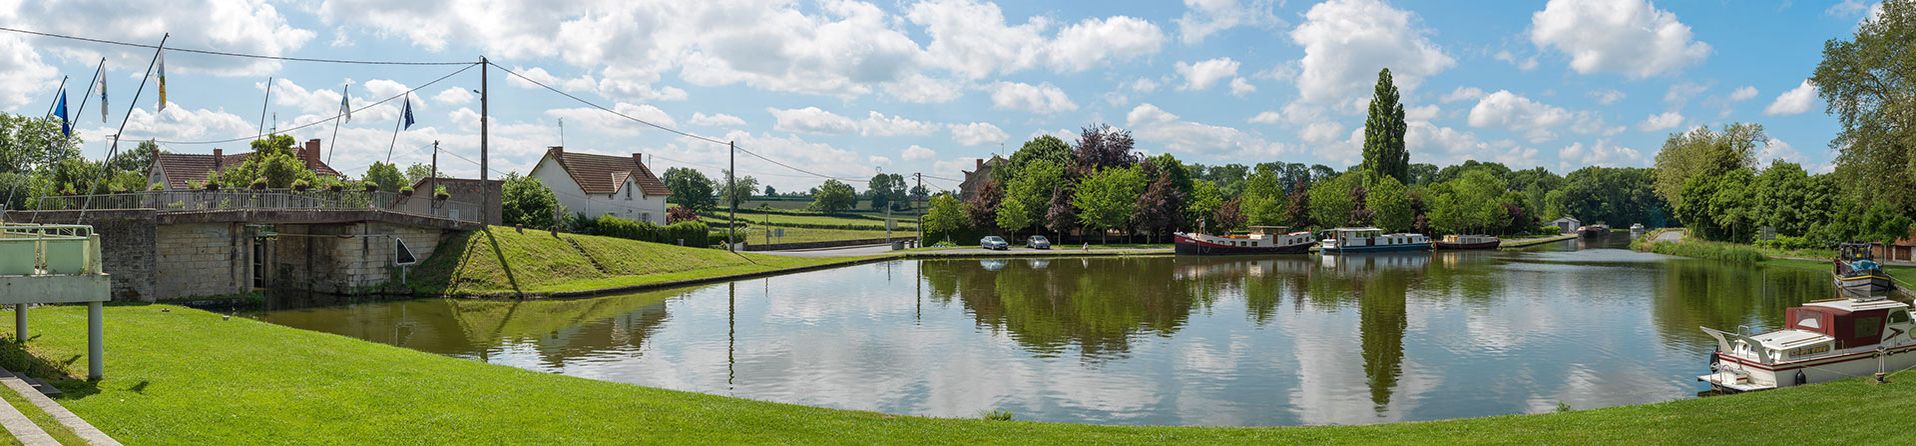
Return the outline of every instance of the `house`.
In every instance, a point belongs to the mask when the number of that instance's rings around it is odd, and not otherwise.
[[[1552,221],[1551,224],[1558,227],[1562,233],[1574,233],[1579,231],[1579,229],[1582,225],[1580,221],[1570,216],[1565,216]]]
[[[959,199],[968,200],[992,178],[992,171],[1008,162],[1007,160],[995,154],[990,160],[975,159],[975,168],[971,171],[961,171],[964,176],[959,188]]]
[[[1916,262],[1916,227],[1912,227],[1910,233],[1904,237],[1887,244],[1873,243],[1871,248],[1874,258],[1881,262]]]
[[[191,190],[194,184],[201,184],[228,168],[240,165],[253,156],[252,152],[228,155],[223,153],[222,149],[214,148],[211,155],[203,154],[156,153],[149,171],[148,184],[161,184],[166,191]],[[339,177],[340,173],[321,161],[321,139],[311,139],[302,146],[294,146],[295,157],[302,161],[308,169],[321,176]]]
[[[569,152],[558,146],[552,146],[528,174],[549,188],[568,212],[594,217],[602,215],[610,215],[662,225],[666,224],[666,199],[670,194],[664,183],[643,161],[641,154],[635,153],[628,157]]]
[[[459,202],[483,207],[481,220],[487,224],[494,225],[502,224],[500,196],[503,184],[502,180],[484,180],[438,177],[425,177],[415,182],[412,186],[416,197],[432,197],[437,187],[444,186],[448,193],[447,201]],[[442,215],[437,213],[428,213],[433,202],[414,199],[405,203],[415,214]],[[456,219],[461,216],[450,213],[458,210],[441,211],[447,216]]]

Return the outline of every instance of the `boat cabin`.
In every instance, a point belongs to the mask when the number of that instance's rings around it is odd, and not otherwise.
[[[1844,299],[1814,302],[1798,307],[1786,309],[1787,329],[1816,333],[1832,338],[1834,342],[1833,349],[1841,349],[1874,345],[1881,342],[1887,328],[1904,328],[1912,322],[1906,305],[1888,299],[1866,300]]]
[[[1470,245],[1486,243],[1501,242],[1498,237],[1486,235],[1468,235],[1448,234],[1441,239],[1443,243],[1463,245]]]

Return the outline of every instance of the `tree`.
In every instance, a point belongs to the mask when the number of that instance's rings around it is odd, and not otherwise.
[[[1399,90],[1394,84],[1389,68],[1380,70],[1372,99],[1369,105],[1364,135],[1363,162],[1359,168],[1390,176],[1401,184],[1410,182],[1410,165],[1405,143],[1407,128],[1404,109],[1401,103]]]
[[[1004,184],[1009,184],[1017,179],[1031,163],[1038,161],[1047,161],[1057,166],[1064,167],[1069,166],[1073,159],[1073,151],[1070,145],[1055,136],[1046,134],[1035,137],[1025,142],[1017,151],[1013,153],[1006,164],[992,171],[993,178]]]
[[[141,141],[134,150],[123,150],[117,153],[108,164],[109,169],[116,171],[129,171],[144,174],[150,172],[151,164],[159,150],[156,141],[150,139],[145,141]]]
[[[1023,200],[1008,199],[1003,201],[997,210],[995,221],[998,227],[1011,233],[1014,239],[1019,231],[1033,225],[1036,221],[1032,215],[1032,211],[1028,208]]]
[[[365,181],[375,184],[383,191],[395,192],[408,185],[405,175],[400,172],[396,165],[375,161],[365,174]],[[270,187],[283,187],[276,184]],[[304,169],[303,162],[299,166]]]
[[[67,138],[62,135],[59,120],[52,118],[35,118],[7,113],[0,113],[0,172],[26,172],[47,169],[60,160],[79,157],[80,138]]]
[[[759,182],[754,177],[748,175],[735,178],[729,185],[722,183],[717,186],[720,192],[720,205],[730,207],[735,206],[747,200],[759,190]],[[730,170],[722,170],[727,176],[731,175]],[[724,182],[724,178],[716,181]]]
[[[1387,231],[1402,232],[1412,230],[1417,213],[1409,189],[1393,177],[1382,175],[1373,175],[1364,200],[1365,208],[1373,217],[1372,224]]]
[[[1196,181],[1194,185],[1185,210],[1184,220],[1187,224],[1194,223],[1201,223],[1202,229],[1207,229],[1215,228],[1217,223],[1213,218],[1225,203],[1224,197],[1219,193],[1216,185],[1208,181]]]
[[[1293,187],[1287,198],[1287,206],[1285,212],[1286,220],[1293,226],[1300,228],[1309,228],[1313,223],[1310,213],[1310,190],[1303,179]]]
[[[1688,132],[1670,135],[1656,156],[1654,192],[1673,207],[1683,207],[1684,191],[1691,178],[1716,176],[1733,170],[1753,168],[1756,145],[1769,141],[1760,125],[1739,123],[1725,126],[1720,133],[1701,127]]]
[[[899,174],[886,174],[880,173],[871,178],[868,182],[868,193],[871,210],[881,210],[899,203],[904,203],[907,197],[904,178]]]
[[[407,167],[404,171],[408,184],[416,184],[422,179],[432,177],[444,177],[443,173],[436,175],[433,166],[421,163],[413,163]]]
[[[1139,169],[1135,167],[1113,167],[1096,171],[1082,180],[1073,198],[1073,204],[1078,210],[1078,216],[1081,223],[1104,232],[1122,227],[1131,221],[1132,214],[1136,211],[1137,197],[1144,192],[1145,182]]]
[[[501,210],[503,222],[507,225],[521,225],[534,228],[554,228],[565,211],[553,192],[536,179],[513,172],[508,174],[503,183],[501,195]]]
[[[912,200],[917,201],[923,201],[928,199],[930,195],[929,189],[920,184],[911,188],[909,192]]]
[[[1177,189],[1169,170],[1159,168],[1154,180],[1146,174],[1155,163],[1140,166],[1140,179],[1149,181],[1142,193],[1135,196],[1135,210],[1132,216],[1136,227],[1150,231],[1150,238],[1173,231],[1183,225],[1184,203],[1186,199],[1185,193]]]
[[[1353,200],[1353,191],[1363,186],[1362,171],[1355,171],[1333,177],[1309,189],[1308,198],[1311,219],[1318,225],[1327,226],[1340,226],[1349,224],[1354,211],[1359,208],[1362,201]]]
[[[1212,221],[1215,222],[1210,231],[1215,234],[1223,234],[1243,227],[1246,221],[1245,215],[1241,211],[1241,199],[1233,199],[1220,205],[1212,215]]]
[[[827,212],[838,212],[853,209],[857,201],[857,194],[851,186],[835,179],[827,179],[818,189],[810,206],[812,210]]]
[[[764,196],[772,197],[776,197],[778,194],[777,190],[771,185],[765,185],[762,192]]]
[[[1827,104],[1826,112],[1836,115],[1842,128],[1829,146],[1839,150],[1835,169],[1845,193],[1856,203],[1887,203],[1895,213],[1916,214],[1916,96],[1909,93],[1916,90],[1916,51],[1910,51],[1910,42],[1916,41],[1916,3],[1908,0],[1888,0],[1879,3],[1880,11],[1857,26],[1852,40],[1831,39],[1825,43],[1822,60],[1809,80]]]
[[[1072,166],[1076,171],[1076,176],[1084,176],[1103,169],[1128,167],[1137,163],[1137,158],[1133,153],[1135,142],[1128,130],[1116,129],[1104,124],[1084,127],[1081,131],[1080,138],[1073,153],[1074,161]]]
[[[1819,182],[1813,180],[1800,165],[1776,159],[1757,177],[1755,187],[1755,198],[1758,214],[1756,219],[1759,226],[1771,226],[1779,234],[1795,236],[1805,236],[1814,222],[1828,221],[1827,209],[1818,205],[1825,200],[1819,196],[1830,193],[1821,189]]]
[[[1438,185],[1432,189],[1432,208],[1430,214],[1431,223],[1437,230],[1447,233],[1479,233],[1501,228],[1507,220],[1507,210],[1500,198],[1506,191],[1505,181],[1483,170],[1466,172],[1463,176]]]
[[[1065,165],[1049,159],[1040,158],[1027,163],[1022,173],[1005,188],[1005,194],[999,209],[999,227],[1015,232],[1019,229],[1044,222],[1052,196],[1057,189],[1066,186]],[[1004,207],[1013,202],[1018,202],[1018,209],[1026,214],[1022,220],[1011,220],[1025,224],[1018,226],[1005,226]]]
[[[993,180],[987,180],[965,204],[965,209],[970,221],[971,226],[977,228],[989,228],[995,225],[997,210],[1003,200],[1004,192],[1000,184]]]
[[[1285,191],[1280,179],[1279,167],[1271,164],[1259,164],[1256,169],[1243,183],[1243,191],[1240,195],[1242,210],[1251,225],[1282,225],[1287,221],[1285,212],[1286,208]]]
[[[227,187],[236,189],[248,187],[261,179],[266,180],[266,187],[278,189],[290,187],[295,181],[304,180],[310,183],[317,180],[317,176],[305,164],[288,151],[269,150],[256,152],[239,165],[222,171],[216,181]],[[373,174],[383,163],[375,162],[374,166],[368,170],[368,180],[373,180]],[[398,175],[395,168],[390,174]],[[402,178],[393,183],[403,182]],[[390,169],[391,165],[383,165]]]
[[[690,209],[696,212],[704,212],[716,209],[718,201],[715,195],[716,184],[696,169],[681,167],[673,167],[667,169],[664,174],[663,180],[667,188],[671,193],[668,197],[668,202]]]
[[[1050,202],[1045,214],[1044,225],[1053,231],[1062,234],[1077,226],[1078,222],[1076,210],[1073,204],[1073,195],[1068,187],[1059,187],[1052,192]]]
[[[930,197],[929,208],[923,219],[923,228],[928,235],[936,236],[943,235],[948,240],[950,235],[964,229],[968,220],[962,203],[947,191]]]

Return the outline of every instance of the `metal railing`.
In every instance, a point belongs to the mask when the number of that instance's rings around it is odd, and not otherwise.
[[[101,270],[99,238],[93,234],[90,225],[56,225],[0,224],[0,276],[28,276],[98,274]]]
[[[38,197],[29,208],[46,211],[59,210],[154,209],[161,213],[176,213],[233,210],[378,210],[403,214],[472,222],[482,221],[478,204],[438,199],[428,194],[408,195],[390,192],[310,190],[255,190],[201,191],[156,191],[107,194]]]

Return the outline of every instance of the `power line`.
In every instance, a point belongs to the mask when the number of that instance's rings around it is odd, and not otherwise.
[[[796,171],[827,179],[832,179],[848,181],[861,181],[861,179],[837,177],[816,173],[777,161],[742,148],[738,148],[737,150],[770,163],[777,165]]]
[[[192,53],[222,56],[284,61],[372,65],[410,65],[414,66],[471,64],[474,62],[422,62],[335,59],[261,55],[209,50],[168,47],[165,51]],[[58,34],[4,27],[0,27],[0,31],[4,31],[38,36],[148,49],[159,49],[156,45]]]
[[[419,86],[370,104],[352,110],[355,111],[363,111],[399,98],[428,87],[464,72],[479,64],[472,62],[466,62],[466,67]],[[262,138],[267,133],[261,133],[254,135],[222,140],[206,141],[155,141],[161,143],[180,145],[195,145],[218,144],[252,140]],[[331,117],[284,129],[274,129],[271,133],[285,133],[333,121],[341,118],[346,113],[342,111]]]
[[[717,144],[727,144],[727,142],[678,130],[628,115],[560,90],[496,64],[489,64],[513,76],[534,84],[578,102],[627,119],[665,131],[687,137]]]

